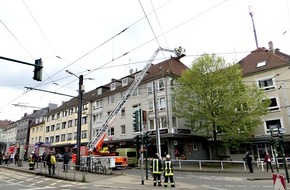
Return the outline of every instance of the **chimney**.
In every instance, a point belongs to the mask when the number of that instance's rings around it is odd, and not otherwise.
[[[271,41],[268,42],[269,46],[269,51],[273,53],[275,53],[274,47],[273,46],[273,42]]]

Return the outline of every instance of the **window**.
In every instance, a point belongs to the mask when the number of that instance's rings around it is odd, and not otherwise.
[[[61,136],[61,140],[62,142],[65,141],[65,134],[62,134]]]
[[[87,116],[83,117],[82,118],[82,124],[86,124],[87,122]]]
[[[50,143],[54,143],[54,136],[53,136],[51,137],[50,138]]]
[[[102,88],[98,88],[97,91],[97,95],[103,94],[102,93]]]
[[[111,83],[110,86],[111,91],[115,90],[116,88],[116,83],[114,82],[115,83]]]
[[[65,129],[66,127],[66,122],[62,122],[62,129]]]
[[[59,142],[60,140],[60,139],[59,135],[56,135],[55,138],[55,142]]]
[[[60,123],[56,124],[55,130],[59,130],[60,128]]]
[[[125,109],[124,107],[121,111],[121,117],[125,117],[125,113],[126,115],[125,110]]]
[[[54,131],[55,129],[55,125],[51,125],[51,131]]]
[[[102,99],[100,100],[98,100],[94,102],[93,109],[98,109],[103,107],[103,104]]]
[[[109,98],[108,96],[108,102],[109,104],[113,104],[114,102],[114,96],[110,96]]]
[[[128,78],[124,78],[123,80],[122,78],[122,86],[124,86],[128,85]]]
[[[160,97],[162,98],[158,98],[157,102],[158,100],[158,106],[159,110],[165,110],[166,108],[165,97]]]
[[[114,127],[111,127],[108,131],[108,136],[113,136],[114,134]]]
[[[77,132],[74,132],[74,140],[78,139],[77,138]]]
[[[78,119],[75,119],[74,121],[75,125],[76,127],[78,123]]]
[[[266,61],[261,61],[263,62],[259,62],[257,65],[257,67],[261,67],[266,65]]]
[[[149,100],[148,102],[149,108],[148,109],[149,113],[155,112],[154,111],[154,107],[153,100]]]
[[[275,89],[274,83],[272,78],[268,78],[268,79],[259,80],[258,82],[259,88],[264,89],[265,91],[273,89]]]
[[[81,130],[81,139],[83,139],[87,138],[87,130],[83,130],[82,132]]]
[[[278,132],[278,128],[284,128],[281,126],[281,122],[280,119],[272,119],[274,120],[269,120],[265,121],[266,127],[266,133],[270,133],[269,134],[271,133],[271,128],[273,132],[273,134],[277,134]]]
[[[62,116],[64,117],[67,116],[67,110],[66,110],[62,112]]]
[[[198,143],[194,141],[193,144],[193,150],[198,150]]]
[[[154,119],[149,119],[149,130],[154,130],[155,128]]]
[[[68,133],[67,135],[67,139],[68,141],[72,140],[72,133]]]
[[[73,108],[70,108],[68,111],[70,112],[68,113],[69,115],[73,114]]]
[[[121,125],[121,133],[122,135],[126,134],[126,130],[125,125]]]
[[[88,108],[88,104],[83,104],[83,110],[87,110]]]
[[[60,118],[60,113],[57,113],[57,119]]]
[[[35,131],[35,128],[32,128],[32,133],[36,132]]]
[[[138,94],[138,86],[133,92],[132,96],[137,96]]]
[[[98,122],[96,123],[101,122],[101,114],[95,114],[97,115],[93,115],[93,122]]]
[[[271,111],[276,111],[280,109],[277,102],[277,98],[271,98],[269,99],[271,102],[268,109]]]
[[[49,141],[49,137],[46,137],[45,140],[46,143],[50,142]]]
[[[147,92],[148,94],[152,94],[153,92],[153,87],[152,83],[148,83],[147,86]]]
[[[46,132],[49,132],[50,131],[50,127],[48,126],[46,126]]]
[[[53,113],[52,118],[52,120],[55,120],[55,115]]]
[[[74,121],[70,120],[68,122],[68,127],[72,127],[72,122]]]
[[[166,119],[166,117],[163,117],[159,118],[159,123],[160,129],[165,128],[167,128]]]
[[[158,91],[163,91],[164,89],[164,79],[163,78],[159,80],[158,83]]]

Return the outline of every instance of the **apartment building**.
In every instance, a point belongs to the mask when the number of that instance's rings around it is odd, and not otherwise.
[[[148,147],[149,156],[153,156],[157,152],[156,143],[156,127],[158,124],[160,131],[160,143],[162,154],[170,154],[174,157],[181,157],[181,155],[190,159],[203,159],[207,158],[207,149],[204,145],[205,139],[184,126],[184,121],[175,117],[172,108],[174,101],[171,94],[175,84],[175,79],[181,75],[181,72],[187,68],[180,60],[181,56],[177,58],[171,58],[155,65],[152,64],[147,73],[131,97],[126,103],[109,127],[105,141],[106,144],[118,147],[134,147],[133,138],[141,132],[133,131],[133,111],[140,109],[146,112],[147,118],[143,126],[143,130],[152,136],[152,141]],[[84,94],[83,99],[81,131],[81,144],[86,145],[94,136],[104,123],[117,104],[130,86],[139,72],[135,72],[123,77],[120,79],[112,79],[110,83],[98,87]],[[45,143],[51,143],[51,147],[63,152],[67,148],[71,148],[75,147],[76,143],[78,112],[78,98],[72,98],[48,114],[45,123]],[[154,108],[155,93],[156,95],[156,104],[157,109]],[[155,89],[156,93],[152,90]]]
[[[285,140],[285,149],[286,155],[290,155],[290,99],[290,55],[283,53],[278,49],[273,49],[273,43],[269,41],[269,48],[259,48],[253,51],[247,56],[239,62],[242,68],[245,83],[249,85],[255,85],[262,89],[266,94],[271,103],[269,107],[269,113],[265,116],[261,118],[262,124],[258,126],[252,139],[253,146],[252,148],[255,154],[258,158],[264,155],[266,150],[273,153],[273,148],[270,143],[272,133],[272,138],[277,138],[279,129]]]

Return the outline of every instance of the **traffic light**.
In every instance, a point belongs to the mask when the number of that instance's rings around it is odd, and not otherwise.
[[[142,136],[140,135],[138,135],[134,137],[134,146],[139,147],[142,143],[143,145],[142,140]]]
[[[145,132],[144,139],[144,144],[147,145],[151,143],[151,136],[146,133]]]
[[[42,75],[43,63],[41,58],[36,60],[35,59],[34,74],[33,79],[37,81],[42,81]]]
[[[137,111],[134,111],[133,116],[133,126],[134,132],[139,132],[140,131],[139,124],[139,110],[135,110]]]

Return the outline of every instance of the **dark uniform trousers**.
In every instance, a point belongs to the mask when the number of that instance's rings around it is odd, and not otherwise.
[[[161,186],[161,180],[162,168],[162,164],[161,160],[156,158],[157,159],[153,159],[151,165],[151,169],[153,176],[153,184],[155,187],[158,183],[158,186]]]
[[[170,183],[171,187],[175,187],[175,183],[173,177],[173,171],[172,162],[170,161],[165,161],[164,164],[164,187],[167,187],[168,185],[168,179],[170,179]]]

